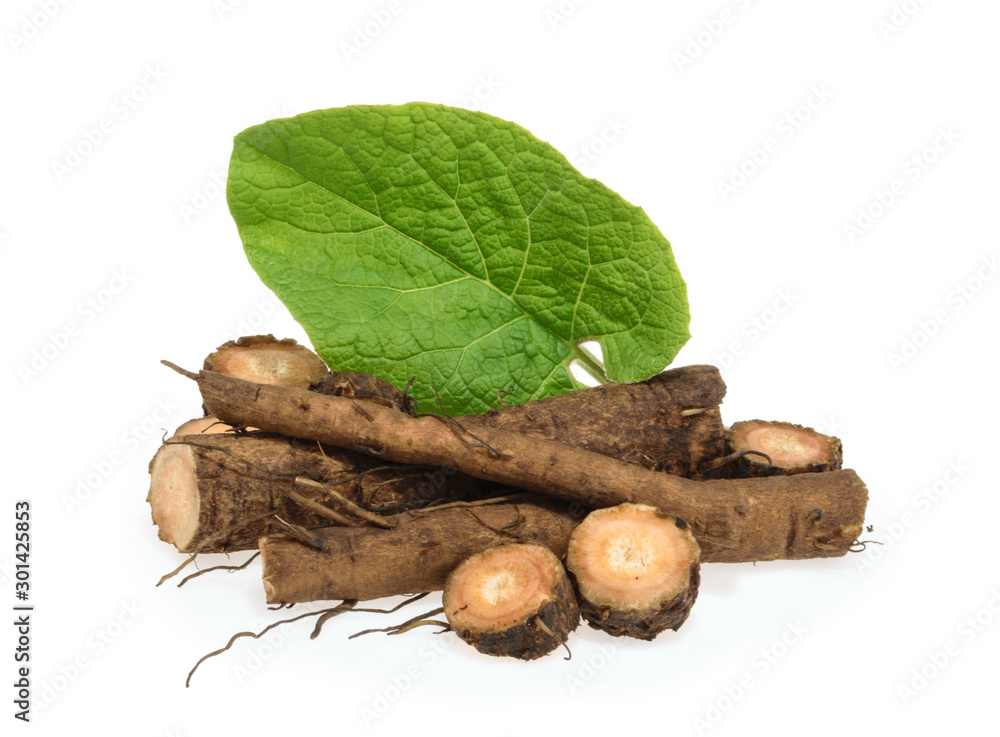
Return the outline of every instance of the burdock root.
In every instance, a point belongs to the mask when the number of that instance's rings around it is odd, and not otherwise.
[[[558,648],[578,626],[580,614],[572,587],[561,562],[548,548],[535,544],[514,543],[492,548],[467,559],[452,572],[446,583],[443,596],[444,612],[453,631],[463,640],[488,655],[513,657],[524,660],[536,659]]]
[[[667,629],[677,630],[687,618],[699,590],[699,546],[683,522],[650,506],[628,503],[591,512],[571,535],[567,557],[567,566],[576,584],[582,615],[590,626],[616,636],[627,636],[650,641]]]
[[[753,477],[834,471],[842,468],[843,458],[842,444],[838,438],[820,433],[812,429],[788,422],[752,420],[734,423],[727,433],[728,452],[739,456],[734,477]]]
[[[304,389],[320,381],[328,372],[327,366],[314,352],[292,339],[277,340],[273,335],[244,336],[220,346],[204,360],[204,369],[255,382]]]

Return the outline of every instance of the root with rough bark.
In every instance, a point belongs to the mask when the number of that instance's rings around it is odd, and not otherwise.
[[[281,510],[288,521],[307,528],[328,524],[346,511],[348,517],[362,516],[344,504],[378,512],[393,512],[434,502],[478,498],[485,485],[466,476],[442,473],[441,469],[403,466],[375,460],[365,455],[311,441],[257,432],[239,435],[226,433],[189,435],[168,439],[151,460],[148,501],[161,539],[176,546],[182,552],[226,552],[256,548],[259,537],[268,532],[267,512]]]
[[[534,542],[544,545],[560,556],[565,553],[571,531],[578,522],[567,510],[564,502],[540,502],[504,503],[468,508],[459,507],[419,513],[404,513],[388,517],[394,523],[391,529],[368,527],[330,527],[312,530],[311,534],[325,542],[325,550],[318,550],[284,534],[267,535],[260,540],[263,583],[268,604],[283,604],[332,599],[370,600],[395,595],[442,590],[449,574],[464,560],[486,549],[509,542]]]
[[[830,557],[846,554],[862,530],[868,490],[854,472],[847,470],[816,474],[700,482],[657,472],[565,444],[492,428],[480,428],[476,434],[500,456],[458,439],[452,429],[432,418],[413,418],[394,408],[368,406],[366,418],[358,413],[349,399],[242,381],[205,371],[196,374],[177,369],[198,382],[206,407],[226,422],[252,426],[294,437],[303,437],[406,464],[448,465],[472,477],[574,501],[593,509],[629,502],[648,504],[685,520],[702,547],[706,560],[746,561]]]

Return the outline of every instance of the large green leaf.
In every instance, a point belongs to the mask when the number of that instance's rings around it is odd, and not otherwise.
[[[515,124],[481,113],[422,102],[398,106],[357,106],[317,111],[252,127],[236,135],[226,196],[251,265],[307,332],[317,351],[332,368],[370,372],[400,385],[416,375],[415,396],[427,405],[435,383],[450,413],[480,412],[495,403],[496,391],[514,385],[513,403],[578,388],[567,367],[575,357],[599,374],[600,368],[578,344],[595,339],[601,346],[608,380],[639,381],[665,368],[689,336],[686,289],[666,239],[643,212],[600,183],[580,175],[558,151]]]

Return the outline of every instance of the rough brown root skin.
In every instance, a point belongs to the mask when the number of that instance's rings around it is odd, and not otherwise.
[[[330,372],[320,381],[310,387],[312,391],[323,394],[351,399],[361,402],[362,409],[369,402],[385,407],[394,408],[409,415],[414,415],[413,401],[395,386],[380,378],[367,374],[349,371]]]
[[[323,552],[306,546],[286,534],[267,535],[260,540],[263,582],[268,604],[284,604],[334,599],[370,600],[390,596],[441,590],[451,572],[464,560],[481,551],[509,542],[534,542],[545,546],[559,556],[565,553],[570,533],[577,522],[561,502],[527,503],[508,503],[469,508],[452,508],[394,515],[389,518],[396,524],[392,529],[331,527],[311,531],[328,544]]]
[[[176,546],[182,552],[226,552],[256,548],[258,539],[270,530],[267,512],[281,509],[282,519],[306,528],[330,524],[327,516],[315,513],[307,506],[289,501],[296,493],[322,505],[328,503],[321,491],[296,485],[295,478],[302,477],[326,483],[343,482],[331,487],[352,502],[368,509],[394,511],[411,506],[422,506],[433,499],[465,499],[478,494],[481,483],[457,474],[449,475],[426,469],[397,469],[363,455],[332,447],[321,447],[317,442],[259,433],[241,434],[198,434],[171,438],[160,448],[150,463],[151,484],[148,499],[161,539]]]
[[[566,642],[570,633],[579,625],[580,613],[572,587],[561,562],[548,548],[535,544],[513,543],[492,548],[466,559],[450,574],[445,585],[443,597],[444,612],[454,632],[463,640],[487,655],[513,657],[524,660],[534,660],[551,652]]]
[[[719,546],[710,540],[699,538],[703,562],[743,562],[782,559],[801,559],[844,556],[849,551],[863,532],[865,511],[868,498],[867,488],[853,470],[846,469],[824,473],[701,482],[707,487],[738,483],[747,493],[745,505],[733,510],[742,520],[740,541],[737,546]]]
[[[204,369],[253,382],[305,389],[321,381],[328,372],[327,366],[314,352],[292,339],[277,340],[273,335],[243,336],[235,341],[230,341],[220,346],[204,360]]]
[[[702,547],[706,562],[710,551],[721,560],[742,561],[839,556],[846,554],[863,528],[868,490],[854,472],[847,470],[816,474],[700,482],[650,470],[557,442],[492,428],[481,428],[476,434],[500,455],[461,440],[450,426],[434,418],[412,418],[396,410],[372,405],[362,416],[352,400],[274,386],[259,385],[205,371],[191,375],[197,381],[209,412],[230,423],[252,426],[294,437],[304,437],[401,463],[449,467],[473,477],[574,501],[593,509],[629,502],[650,504],[687,521]]]
[[[459,418],[463,425],[474,432],[483,427],[513,431],[532,437],[553,440],[651,469],[691,478],[700,478],[699,471],[705,462],[718,457],[725,452],[725,433],[719,409],[727,388],[715,366],[695,365],[668,370],[645,381],[627,384],[608,384],[513,406],[490,410],[486,414]]]
[[[685,524],[649,505],[624,504],[591,512],[572,534],[568,547],[567,565],[578,590],[581,613],[590,626],[616,636],[626,636],[650,641],[667,629],[677,630],[687,618],[697,596],[700,581],[698,544]]]
[[[735,464],[734,475],[738,477],[754,477],[821,472],[841,469],[843,460],[842,444],[839,438],[826,435],[800,425],[779,421],[752,420],[734,423],[727,433],[728,450],[732,453],[744,453]],[[746,451],[755,451],[765,454],[771,462],[759,455]]]

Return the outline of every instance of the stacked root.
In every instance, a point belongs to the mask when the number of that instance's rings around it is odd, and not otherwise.
[[[484,415],[457,418],[420,412],[404,391],[368,375],[328,371],[312,352],[292,341],[256,336],[220,346],[197,374],[169,365],[198,383],[207,417],[181,426],[152,459],[149,499],[161,538],[189,554],[260,548],[267,603],[281,605],[329,599],[347,603],[444,589],[444,612],[451,629],[482,652],[533,660],[561,646],[582,616],[593,627],[613,635],[649,640],[684,623],[697,595],[701,562],[733,562],[842,556],[855,545],[863,525],[868,490],[853,471],[843,470],[840,440],[789,423],[752,421],[724,429],[718,409],[726,390],[716,368],[701,366],[673,369],[642,383],[604,386],[511,407],[504,404]]]

